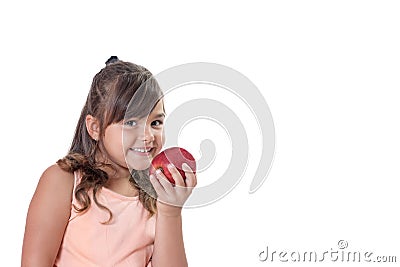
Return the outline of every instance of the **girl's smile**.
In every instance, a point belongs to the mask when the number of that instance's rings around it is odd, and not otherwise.
[[[155,148],[153,147],[145,147],[141,148],[130,148],[131,151],[132,149],[132,151],[137,153],[137,155],[144,156],[149,156],[153,150]]]

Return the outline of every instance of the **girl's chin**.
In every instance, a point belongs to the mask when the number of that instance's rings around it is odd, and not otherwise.
[[[146,164],[139,164],[141,165],[135,164],[130,164],[129,167],[130,170],[134,170],[141,171],[149,169],[150,165],[150,163]]]
[[[128,157],[130,156],[126,157],[127,162],[126,160],[127,165],[130,170],[134,169],[135,170],[145,170],[149,168],[151,164],[151,162],[153,158],[152,156],[146,157],[139,157],[141,158],[133,157]]]

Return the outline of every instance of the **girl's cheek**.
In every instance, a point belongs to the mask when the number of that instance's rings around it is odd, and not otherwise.
[[[163,130],[161,136],[161,143],[163,147],[165,144],[165,140],[166,142],[165,138],[165,134]]]

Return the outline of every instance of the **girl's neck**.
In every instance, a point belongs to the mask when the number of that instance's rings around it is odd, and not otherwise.
[[[129,169],[115,164],[111,164],[111,167],[110,165],[106,165],[103,169],[108,175],[109,180],[129,180],[130,174]]]
[[[130,172],[128,168],[115,163],[109,160],[97,157],[98,162],[104,162],[105,164],[102,169],[108,174],[108,180],[104,186],[112,191],[121,195],[129,197],[133,197],[138,195],[138,190],[131,184],[130,179]]]
[[[115,168],[107,167],[104,171],[108,172],[107,173],[109,178],[108,179],[104,186],[112,191],[121,195],[129,197],[133,197],[138,195],[138,190],[131,184],[130,179],[130,173],[128,169],[120,166],[112,166]]]
[[[122,166],[103,156],[102,157],[102,153],[98,153],[96,156],[96,162],[100,162],[104,165],[101,169],[106,172],[110,180],[111,179],[128,179],[128,181],[130,176],[130,172],[129,170],[126,166]]]
[[[138,190],[133,186],[129,180],[130,179],[125,179],[119,178],[121,179],[117,179],[113,178],[115,179],[109,179],[104,186],[105,187],[114,192],[124,196],[130,197],[134,197],[138,195]]]

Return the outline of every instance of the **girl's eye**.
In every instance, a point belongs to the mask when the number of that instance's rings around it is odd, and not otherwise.
[[[124,122],[125,127],[126,126],[130,126],[131,127],[136,125],[137,123],[137,122],[133,120],[131,120]]]
[[[155,120],[157,121],[153,121],[152,124],[154,126],[159,126],[163,124],[163,121],[159,120]]]

